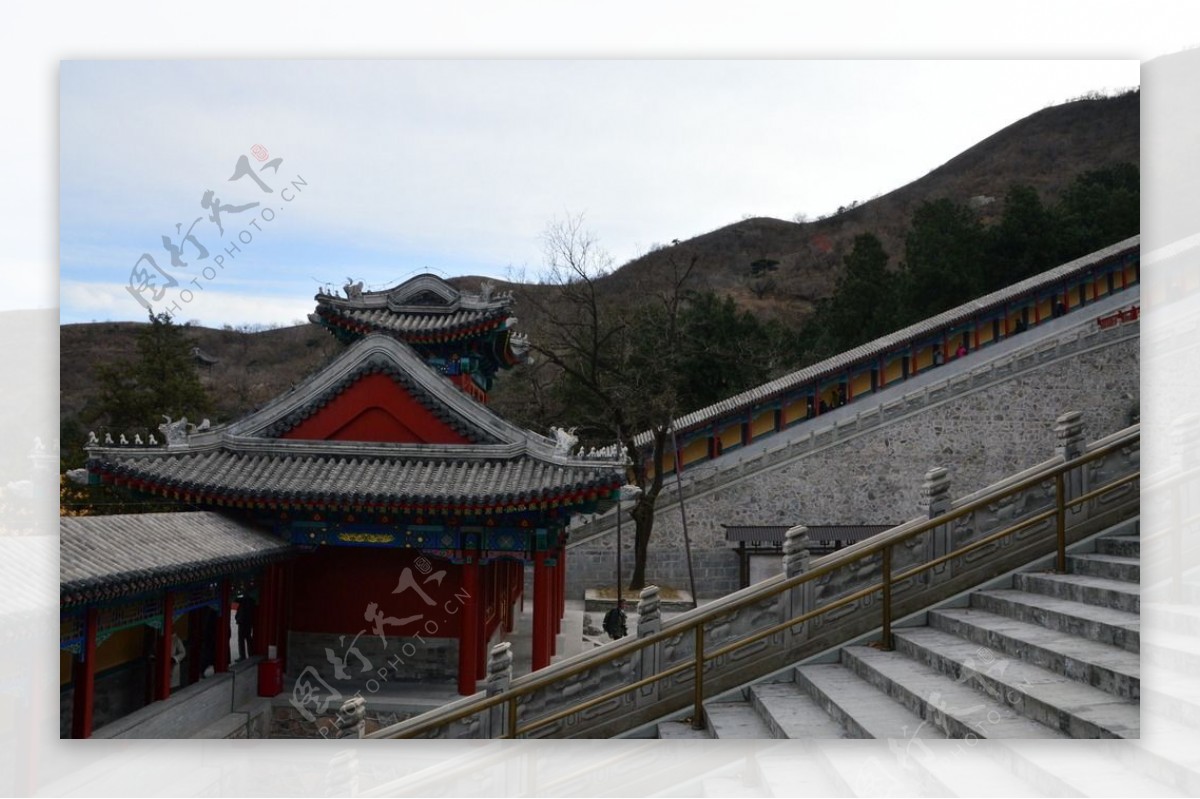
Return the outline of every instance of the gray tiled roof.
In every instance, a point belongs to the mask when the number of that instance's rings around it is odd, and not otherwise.
[[[382,334],[372,334],[353,344],[318,373],[255,412],[231,424],[190,435],[186,442],[171,447],[89,447],[89,470],[129,481],[151,491],[179,490],[205,502],[239,501],[263,499],[339,505],[376,503],[414,507],[446,505],[518,506],[529,502],[583,497],[617,486],[622,473],[616,464],[577,460],[558,452],[550,439],[511,424],[461,392],[447,378],[431,369],[408,345]],[[407,389],[454,428],[469,431],[476,444],[372,443],[368,442],[283,439],[274,437],[316,411],[366,369],[398,375]]]
[[[680,417],[674,421],[675,431],[680,432],[711,423],[730,413],[744,410],[766,402],[806,384],[840,372],[868,359],[891,352],[910,343],[925,338],[981,312],[993,309],[1053,287],[1062,280],[1084,274],[1097,264],[1140,247],[1140,236],[1134,236],[1115,244],[946,311],[847,351]],[[638,434],[635,440],[638,446],[646,446],[652,439],[649,431]]]
[[[447,314],[398,314],[386,308],[370,309],[331,306],[329,310],[339,316],[374,330],[384,331],[405,337],[435,334],[459,330],[507,316],[507,309],[461,309]]]
[[[415,337],[450,333],[490,322],[498,322],[508,317],[513,301],[512,294],[485,295],[460,291],[435,275],[422,274],[386,291],[363,292],[355,296],[345,297],[322,293],[316,296],[319,317],[335,316],[366,328],[404,337]]]
[[[60,521],[60,595],[63,606],[134,594],[168,585],[206,579],[229,573],[286,555],[291,549],[288,544],[242,522],[211,512],[186,512],[77,517],[63,517]]]
[[[615,485],[614,471],[600,467],[546,462],[534,458],[457,460],[441,458],[381,457],[352,457],[270,451],[259,453],[222,449],[203,453],[178,455],[111,457],[100,470],[124,478],[204,497],[206,501],[243,499],[309,502],[345,506],[379,504],[431,508],[439,506],[514,506]]]

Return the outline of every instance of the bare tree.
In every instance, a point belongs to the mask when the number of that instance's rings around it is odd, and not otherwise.
[[[671,423],[679,411],[680,318],[688,282],[695,269],[698,256],[672,253],[645,279],[600,290],[601,281],[619,281],[609,256],[585,227],[582,215],[550,222],[542,236],[546,268],[545,283],[556,288],[549,297],[534,300],[544,321],[545,339],[531,343],[533,350],[560,370],[558,385],[566,408],[583,435],[597,442],[610,441],[613,434],[630,461],[628,479],[642,490],[631,513],[635,526],[635,563],[629,586],[634,591],[644,586],[648,547],[653,529],[655,505],[663,486],[663,470]],[[638,439],[641,433],[648,433],[649,442]]]

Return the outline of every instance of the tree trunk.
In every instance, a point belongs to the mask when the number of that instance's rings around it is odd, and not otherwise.
[[[631,513],[635,526],[635,562],[629,586],[629,591],[639,591],[645,586],[648,546],[654,526],[656,503],[663,486],[663,458],[667,437],[667,428],[663,427],[654,430],[654,442],[651,463],[655,464],[654,475],[647,486],[645,462],[636,462],[634,469],[636,479],[643,492]],[[636,452],[631,446],[631,451]]]
[[[649,542],[653,529],[656,499],[643,496],[631,513],[635,523],[635,531],[634,566],[628,587],[630,591],[640,591],[645,585],[645,576]]]

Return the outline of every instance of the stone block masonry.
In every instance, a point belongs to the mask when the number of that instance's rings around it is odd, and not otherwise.
[[[768,454],[761,469],[752,463],[720,472],[713,478],[684,486],[697,592],[702,598],[722,595],[738,588],[737,559],[725,541],[723,525],[869,524],[897,523],[921,515],[921,484],[928,468],[947,467],[957,495],[968,493],[1053,456],[1055,447],[1054,419],[1068,410],[1080,410],[1088,441],[1127,427],[1139,397],[1139,335],[1125,335],[1099,341],[1089,347],[1058,347],[1049,341],[1035,351],[1015,353],[1004,363],[992,362],[986,378],[967,374],[929,392],[920,404],[887,391],[860,401],[863,418],[884,407],[883,423],[850,425],[836,420],[838,435],[796,436],[786,447]],[[615,530],[592,538],[586,526],[571,533],[577,543],[568,549],[567,598],[581,598],[585,588],[612,585],[615,579]],[[688,582],[679,509],[672,490],[661,498],[649,551],[648,578],[684,588]],[[623,567],[626,583],[633,566],[633,523],[623,525]],[[911,412],[896,412],[895,407],[914,407]]]

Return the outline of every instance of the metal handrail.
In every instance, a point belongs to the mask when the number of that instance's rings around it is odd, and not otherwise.
[[[469,702],[450,711],[434,710],[426,720],[410,719],[379,731],[371,737],[412,738],[501,705],[508,705],[505,737],[515,738],[686,670],[694,670],[694,726],[702,724],[704,663],[880,591],[881,595],[882,635],[884,647],[891,648],[891,584],[925,571],[1052,517],[1056,519],[1056,564],[1058,571],[1066,571],[1065,508],[1073,508],[1140,478],[1140,469],[1077,497],[1066,498],[1064,474],[1140,441],[1140,426],[1136,424],[1087,453],[1070,461],[1051,462],[1020,480],[996,489],[931,519],[910,521],[861,543],[822,558],[802,574],[765,581],[739,597],[681,615],[655,633],[607,646],[581,661],[548,674],[535,672],[513,682],[505,692]],[[881,581],[802,614],[740,638],[711,651],[705,651],[704,625],[749,605],[756,604],[877,554],[883,559]],[[691,630],[695,634],[695,655],[666,669],[520,725],[517,712],[517,700],[569,678],[630,656],[659,642],[684,635]],[[891,573],[891,548],[916,536],[952,522],[1051,478],[1055,480],[1055,506],[895,575]]]

